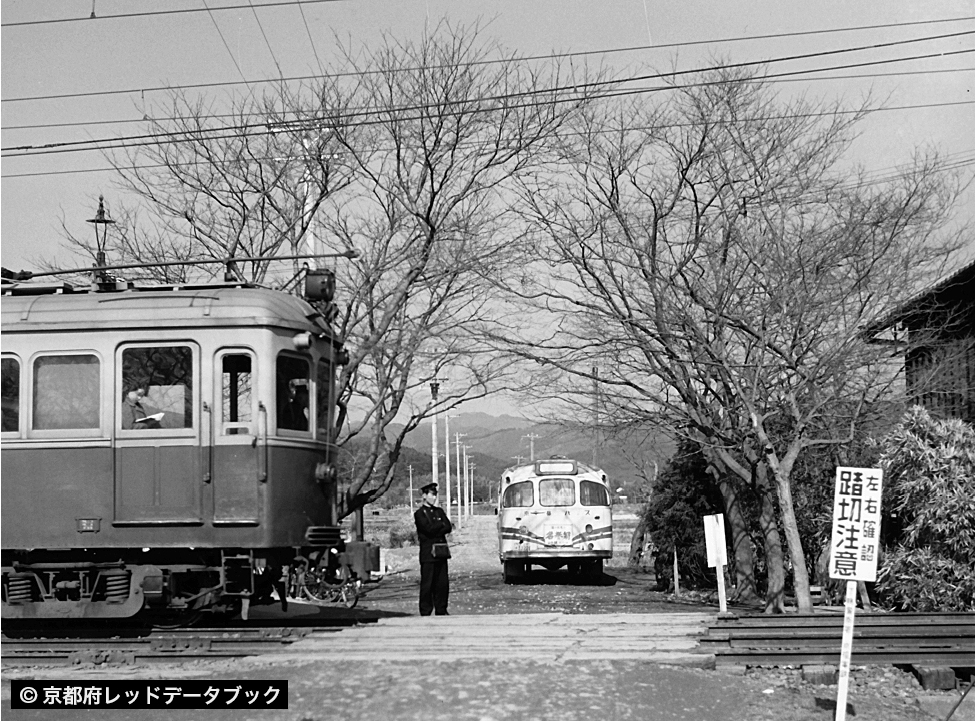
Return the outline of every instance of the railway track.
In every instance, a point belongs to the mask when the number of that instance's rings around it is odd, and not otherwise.
[[[5,634],[0,650],[0,659],[5,666],[56,666],[86,664],[136,664],[227,659],[269,654],[282,651],[295,642],[340,631],[342,627],[285,627],[274,626],[247,628],[199,628],[157,631],[138,636],[122,635],[109,637],[82,633],[61,637],[30,637],[8,638]]]
[[[840,655],[843,621],[842,614],[758,615],[715,620],[700,641],[700,649],[715,655],[717,664],[772,665],[837,663]],[[857,612],[855,619],[851,664],[859,665],[890,664],[933,665],[975,669],[975,613],[912,613],[882,614]]]

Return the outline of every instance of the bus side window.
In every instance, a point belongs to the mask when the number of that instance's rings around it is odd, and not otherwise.
[[[606,506],[610,505],[607,491],[605,487],[596,482],[583,480],[580,484],[580,501],[583,506]]]
[[[37,430],[69,430],[96,429],[100,428],[100,362],[96,356],[88,354],[56,355],[38,357],[34,362],[33,414],[32,429]]]
[[[504,492],[502,503],[502,508],[527,507],[531,507],[534,503],[534,491],[532,482],[528,481],[513,484],[507,487]]]
[[[251,355],[244,353],[228,353],[221,359],[221,394],[222,404],[220,429],[223,435],[255,435],[253,424],[253,361]]]
[[[20,412],[20,364],[17,359],[10,357],[4,357],[0,363],[0,370],[2,370],[2,432],[18,432],[20,426],[19,422]]]

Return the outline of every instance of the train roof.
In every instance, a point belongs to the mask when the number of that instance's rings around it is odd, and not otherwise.
[[[503,478],[511,481],[553,476],[564,477],[572,476],[589,477],[594,476],[605,482],[607,477],[603,470],[572,459],[560,458],[552,458],[550,459],[540,459],[527,464],[507,468],[502,474]]]
[[[315,330],[334,339],[334,333],[319,312],[304,300],[284,292],[248,284],[221,284],[138,287],[115,291],[93,291],[64,285],[20,283],[4,286],[0,308],[3,333],[58,331],[88,331],[95,330],[239,326],[246,327],[276,327],[300,331]]]

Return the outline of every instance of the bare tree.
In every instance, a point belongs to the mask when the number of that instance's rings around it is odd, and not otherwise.
[[[338,512],[344,517],[381,496],[393,482],[396,462],[407,433],[434,413],[487,394],[510,379],[511,362],[498,359],[483,341],[489,329],[496,334],[506,321],[493,300],[489,281],[509,265],[523,226],[512,210],[516,179],[538,168],[560,129],[594,94],[556,64],[534,65],[481,38],[480,29],[439,25],[415,43],[386,37],[376,49],[353,52],[321,79],[298,88],[282,85],[260,97],[231,98],[229,114],[218,101],[189,98],[175,91],[166,109],[147,109],[148,125],[144,141],[122,144],[112,158],[122,186],[140,197],[153,230],[140,232],[130,223],[115,234],[114,260],[151,262],[157,258],[259,258],[228,265],[227,271],[260,283],[275,282],[270,263],[275,255],[357,251],[357,260],[337,269],[338,328],[347,340],[350,358],[339,376],[340,399],[350,410],[348,427],[338,441],[350,468]],[[428,394],[429,382],[440,379],[444,391],[435,404]]]
[[[328,200],[319,215],[329,247],[358,248],[362,253],[349,274],[340,278],[341,297],[345,299],[339,321],[351,348],[351,359],[340,379],[345,401],[356,410],[344,441],[366,437],[370,451],[347,488],[343,513],[379,497],[392,483],[395,463],[407,433],[435,411],[445,411],[512,381],[509,364],[498,358],[484,341],[485,333],[505,326],[489,282],[511,264],[521,225],[511,209],[515,180],[536,169],[566,121],[590,99],[555,65],[536,70],[495,45],[481,40],[479,29],[440,25],[414,44],[386,38],[381,46],[360,56],[346,55],[347,75],[330,77],[318,87],[316,104],[305,113],[308,120],[327,112],[331,141],[337,144],[355,174],[351,193]],[[435,379],[445,380],[436,406],[428,394],[427,387]],[[332,108],[352,108],[347,114],[331,112]],[[392,434],[394,419],[404,422]]]
[[[546,268],[509,285],[523,303],[550,315],[542,327],[525,328],[516,352],[571,376],[591,378],[597,366],[604,399],[620,422],[664,422],[703,443],[711,460],[764,492],[762,522],[771,574],[783,573],[777,523],[784,529],[800,611],[811,610],[807,569],[794,512],[791,474],[800,455],[810,447],[848,442],[873,402],[890,392],[896,371],[882,351],[863,342],[862,329],[940,269],[953,243],[937,241],[959,189],[936,158],[919,158],[909,170],[883,185],[872,185],[839,165],[864,108],[848,114],[837,106],[779,99],[757,77],[720,69],[674,91],[664,104],[638,102],[590,114],[575,136],[567,136],[560,168],[524,187],[524,208],[537,230],[535,266]],[[782,609],[782,575],[770,577],[769,611]]]

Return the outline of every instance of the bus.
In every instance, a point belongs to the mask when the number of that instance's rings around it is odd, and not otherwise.
[[[571,574],[595,579],[601,578],[604,560],[613,557],[613,542],[611,497],[607,479],[603,471],[572,459],[552,458],[506,469],[500,481],[497,506],[499,550],[505,584],[525,578],[535,564],[554,571],[566,566]]]

